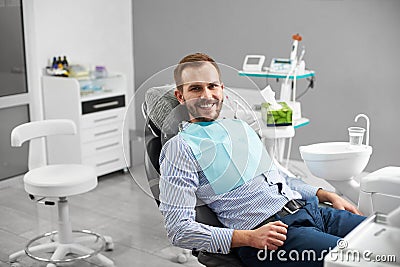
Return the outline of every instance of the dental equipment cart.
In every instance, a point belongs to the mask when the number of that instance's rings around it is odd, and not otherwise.
[[[276,72],[272,72],[267,69],[268,70],[258,72],[256,71],[248,72],[250,71],[238,71],[239,75],[242,76],[257,77],[272,78],[281,79],[285,79],[287,75],[286,73]],[[303,73],[295,75],[291,75],[290,74],[289,79],[294,79],[292,78],[296,77],[296,79],[302,79],[315,76],[315,72],[310,70],[305,70]]]
[[[310,78],[315,77],[315,72],[311,70],[306,70],[299,72],[296,71],[292,74],[291,72],[289,76],[288,73],[277,72],[273,72],[266,68],[265,71],[250,71],[252,72],[246,71],[238,71],[239,76],[256,77],[263,78],[284,79],[289,80],[293,80],[293,93],[292,95],[290,91],[287,93],[283,92],[284,89],[282,87],[280,99],[282,101],[291,101],[295,102],[296,100],[296,80]]]
[[[274,142],[276,147],[275,151],[275,155],[279,162],[283,163],[284,152],[285,148],[285,142],[288,137],[289,139],[289,146],[287,154],[287,160],[286,165],[288,165],[288,160],[290,155],[291,143],[292,138],[295,134],[295,129],[308,125],[310,121],[308,118],[301,117],[300,104],[297,102],[299,111],[294,111],[293,126],[279,126],[274,128],[266,127],[262,129],[262,135],[265,144],[268,150],[272,149]],[[239,76],[255,77],[262,78],[286,79],[293,80],[293,96],[287,96],[288,99],[282,99],[285,100],[292,100],[293,103],[295,103],[296,91],[296,79],[304,79],[312,77],[315,77],[315,72],[310,70],[305,70],[300,73],[294,73],[288,76],[287,73],[277,72],[271,72],[268,68],[263,71],[238,71]],[[282,91],[281,94],[282,97]]]

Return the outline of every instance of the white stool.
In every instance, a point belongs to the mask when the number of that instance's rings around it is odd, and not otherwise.
[[[32,199],[37,197],[44,198],[58,198],[58,230],[41,235],[29,241],[25,248],[9,256],[9,260],[12,266],[20,266],[18,259],[26,255],[34,259],[48,263],[46,267],[53,267],[60,263],[64,263],[91,257],[102,266],[115,267],[114,263],[110,259],[98,253],[104,249],[109,250],[113,249],[112,239],[87,230],[72,230],[71,224],[69,218],[69,211],[67,197],[87,192],[93,189],[97,186],[97,176],[94,167],[76,164],[46,165],[38,160],[38,153],[37,148],[40,140],[38,138],[51,135],[66,134],[76,134],[76,125],[71,120],[46,120],[41,121],[26,123],[16,127],[12,132],[11,137],[12,146],[20,146],[26,141],[30,140],[29,155],[29,170],[24,177],[24,187],[26,192],[29,193]],[[82,244],[88,242],[95,242],[99,239],[102,243],[99,249],[94,250]],[[51,237],[53,241],[31,247],[34,242],[46,237]],[[52,253],[50,258],[42,258],[34,254],[40,252],[47,252]],[[80,237],[74,238],[72,233],[81,233]]]

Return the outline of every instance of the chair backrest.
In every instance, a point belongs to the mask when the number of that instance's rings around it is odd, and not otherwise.
[[[20,146],[26,141],[30,141],[29,148],[29,153],[28,166],[29,170],[43,166],[46,164],[44,159],[40,155],[42,144],[42,139],[48,136],[57,135],[73,135],[77,133],[77,129],[75,124],[72,120],[62,119],[55,119],[53,120],[46,120],[30,122],[22,124],[14,128],[11,133],[11,145],[15,147]]]

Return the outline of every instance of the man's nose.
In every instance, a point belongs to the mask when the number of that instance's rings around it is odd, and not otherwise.
[[[202,93],[200,97],[203,98],[212,98],[212,94],[211,90],[209,90],[206,86],[204,89],[203,87]]]

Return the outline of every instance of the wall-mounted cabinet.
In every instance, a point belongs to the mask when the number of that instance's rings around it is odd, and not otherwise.
[[[98,175],[103,175],[114,171],[128,168],[130,164],[129,131],[125,118],[127,100],[126,91],[126,77],[120,74],[98,79],[79,79],[47,76],[43,76],[42,80],[43,92],[44,114],[45,119],[71,119],[77,124],[78,135],[54,137],[47,139],[47,159],[49,163],[54,164],[66,162],[88,164],[96,167]]]

